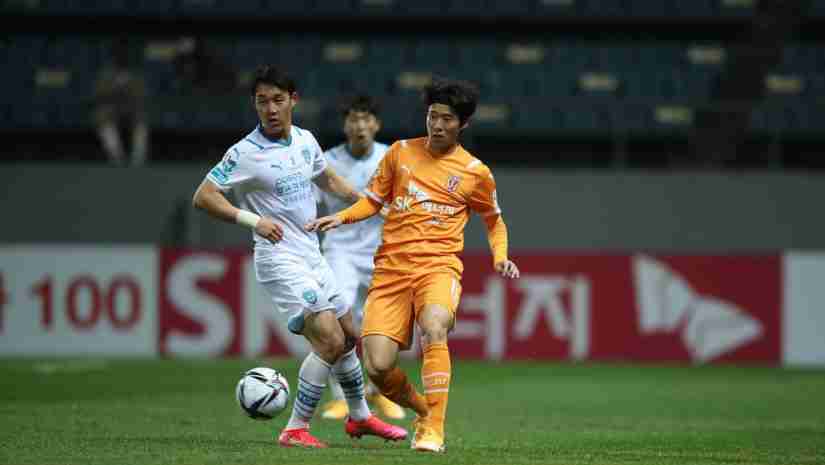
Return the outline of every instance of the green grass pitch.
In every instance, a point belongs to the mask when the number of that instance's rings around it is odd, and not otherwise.
[[[435,455],[410,451],[408,442],[389,444],[371,437],[355,442],[344,435],[342,423],[316,419],[312,431],[332,446],[326,450],[279,449],[272,436],[286,422],[288,412],[268,423],[244,418],[234,400],[234,386],[243,370],[264,364],[283,370],[294,387],[298,365],[295,360],[149,360],[0,360],[0,464],[72,465],[117,464],[248,464],[496,464],[825,464],[825,371],[728,366],[690,367],[611,364],[490,363],[455,361],[447,427],[447,454]],[[405,362],[405,368],[417,378],[417,363]]]

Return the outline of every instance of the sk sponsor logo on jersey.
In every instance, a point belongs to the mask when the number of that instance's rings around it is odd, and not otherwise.
[[[302,154],[307,165],[310,165],[311,163],[311,155],[310,151],[306,148],[305,147],[302,151]]]
[[[398,196],[394,199],[393,206],[394,209],[402,212],[411,210],[413,202],[425,202],[430,199],[429,195],[416,185],[414,182],[410,181],[408,187],[408,196]]]
[[[455,192],[461,181],[461,177],[456,175],[450,175],[448,178],[446,187],[447,187],[448,192]]]

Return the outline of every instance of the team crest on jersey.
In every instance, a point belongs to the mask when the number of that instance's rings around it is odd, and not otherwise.
[[[461,181],[461,177],[456,175],[451,175],[448,177],[447,184],[447,189],[450,193],[455,192]]]
[[[302,151],[302,154],[307,165],[311,165],[311,155],[310,151],[306,148],[305,147]]]
[[[317,303],[318,298],[317,294],[314,290],[310,289],[306,289],[308,290],[303,291],[302,297],[303,297],[305,301],[311,305],[313,305]]]

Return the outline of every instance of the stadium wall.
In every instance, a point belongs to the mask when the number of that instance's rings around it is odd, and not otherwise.
[[[499,197],[510,231],[512,247],[517,250],[662,251],[697,253],[799,249],[825,249],[825,216],[818,213],[815,204],[825,190],[825,176],[779,173],[718,174],[714,173],[621,173],[559,172],[531,169],[493,169],[497,177]],[[248,232],[236,226],[216,222],[190,207],[192,193],[210,167],[201,165],[169,166],[123,169],[93,165],[44,166],[23,164],[6,167],[1,189],[0,204],[8,219],[0,226],[0,243],[159,244],[192,247],[246,247],[250,240]],[[487,249],[486,237],[479,221],[474,219],[466,233],[466,246],[470,251]]]
[[[825,296],[825,254],[795,252],[754,254],[692,255],[518,252],[513,258],[521,265],[522,278],[508,282],[493,272],[488,253],[467,253],[459,318],[449,342],[456,357],[498,360],[532,359],[537,360],[672,362],[689,364],[740,363],[799,366],[825,366],[825,312],[821,311]],[[149,246],[32,245],[0,246],[0,356],[250,357],[296,355],[308,350],[301,339],[288,334],[286,326],[255,279],[249,249],[186,249]]]

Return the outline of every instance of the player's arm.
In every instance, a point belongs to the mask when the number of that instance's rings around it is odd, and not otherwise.
[[[333,215],[325,216],[312,221],[307,224],[305,228],[309,231],[317,231],[315,230],[326,231],[335,228],[343,224],[349,224],[364,220],[372,216],[381,211],[382,205],[368,197],[363,197],[351,206]]]
[[[501,214],[492,214],[484,217],[484,221],[487,227],[488,241],[491,251],[494,257],[494,267],[503,277],[515,278],[519,278],[519,271],[516,265],[512,261],[508,259],[508,234],[506,225]]]
[[[483,166],[479,173],[479,177],[476,186],[469,199],[469,206],[482,217],[487,228],[488,242],[494,258],[494,269],[504,277],[511,278],[519,278],[519,269],[508,257],[508,234],[497,199],[495,180],[487,167]]]
[[[208,179],[204,179],[193,196],[193,206],[206,212],[212,216],[227,222],[232,222],[244,225],[253,229],[261,236],[273,242],[279,242],[283,237],[283,232],[280,226],[275,223],[270,219],[236,207],[229,202],[217,185]]]
[[[321,189],[326,192],[330,193],[350,202],[356,202],[363,196],[354,189],[350,183],[340,176],[328,165],[326,168],[313,178],[313,182]]]

